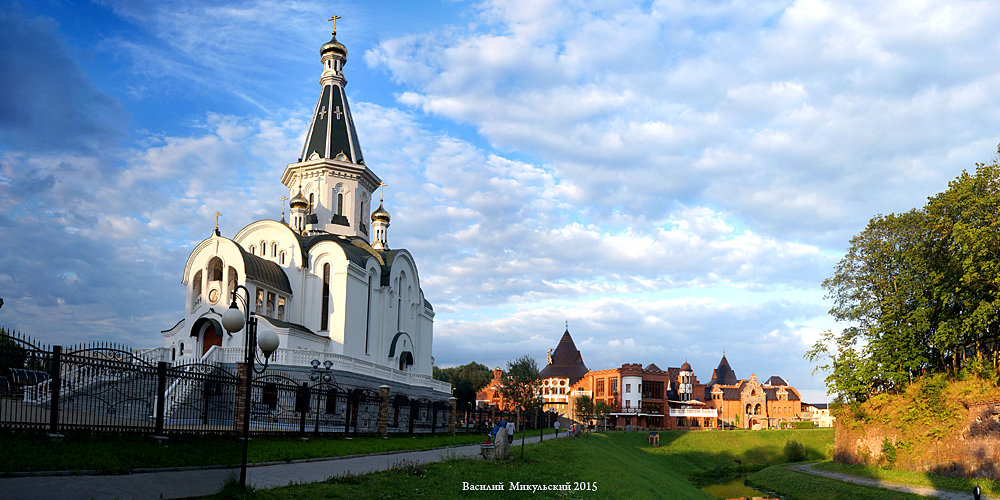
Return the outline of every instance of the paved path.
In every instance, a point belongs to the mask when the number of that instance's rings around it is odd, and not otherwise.
[[[952,490],[946,490],[928,486],[912,485],[881,480],[841,473],[817,469],[812,466],[816,463],[807,463],[788,466],[793,470],[847,482],[880,488],[949,500],[968,500],[973,498],[971,491],[965,493]],[[996,500],[996,497],[988,497],[984,494],[981,498],[985,500],[991,499]]]
[[[154,472],[119,475],[40,476],[34,477],[0,478],[0,499],[28,500],[33,499],[139,499],[180,498],[208,495],[217,492],[225,480],[231,476],[238,478],[240,468]],[[316,482],[348,473],[361,474],[388,469],[403,461],[418,463],[436,462],[449,458],[463,458],[481,455],[479,444],[456,447],[369,455],[346,458],[335,458],[304,462],[248,467],[248,482],[256,488],[269,488],[296,483]],[[525,443],[533,443],[539,440],[538,435],[526,438]],[[517,448],[512,446],[511,453],[517,453]],[[553,439],[553,435],[546,435],[546,440]],[[519,446],[520,438],[514,442]]]

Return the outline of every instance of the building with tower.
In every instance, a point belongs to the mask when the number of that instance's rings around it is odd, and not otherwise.
[[[547,352],[547,364],[539,373],[541,381],[541,393],[544,403],[543,408],[547,411],[551,410],[560,413],[569,413],[570,388],[586,375],[589,371],[582,359],[582,355],[576,346],[569,332],[567,324],[564,332],[554,351],[550,348]]]
[[[286,222],[283,208],[280,220],[258,220],[239,230],[232,238],[221,235],[217,221],[215,231],[192,250],[180,278],[186,291],[183,316],[177,324],[162,332],[164,345],[171,350],[171,360],[240,361],[244,343],[242,333],[230,334],[221,327],[221,315],[230,305],[233,291],[241,284],[250,291],[250,308],[258,316],[259,328],[276,331],[281,345],[271,361],[281,366],[307,366],[312,359],[331,360],[336,368],[364,377],[450,393],[450,385],[431,379],[434,310],[422,291],[417,265],[412,255],[403,248],[391,248],[388,232],[390,216],[381,199],[375,211],[371,206],[375,191],[385,185],[364,159],[347,98],[344,70],[349,52],[337,39],[335,27],[330,41],[320,47],[320,92],[299,157],[285,167],[279,181],[288,189],[289,213]]]

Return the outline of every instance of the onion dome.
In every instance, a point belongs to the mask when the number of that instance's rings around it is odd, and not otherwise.
[[[290,200],[289,204],[290,208],[308,208],[309,204],[308,200],[302,195],[301,190],[297,195]]]
[[[692,371],[692,368],[690,364],[686,361],[680,367],[682,371],[688,371],[688,372]]]
[[[383,207],[381,203],[380,203],[379,207],[372,213],[371,218],[373,222],[379,221],[383,221],[387,223],[390,222],[390,215]]]
[[[320,50],[321,56],[332,52],[340,55],[345,58],[347,57],[347,50],[345,46],[337,41],[336,37],[334,32],[332,39],[331,40],[322,45]]]

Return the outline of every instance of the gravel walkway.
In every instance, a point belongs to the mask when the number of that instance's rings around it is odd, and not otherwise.
[[[912,485],[881,480],[830,471],[820,470],[813,467],[814,463],[790,465],[789,469],[851,483],[915,494],[930,497],[952,500],[968,500],[973,498],[971,491],[966,493],[952,490],[946,490],[928,486]],[[996,497],[988,497],[984,494],[981,498],[985,500],[990,499],[996,500]]]

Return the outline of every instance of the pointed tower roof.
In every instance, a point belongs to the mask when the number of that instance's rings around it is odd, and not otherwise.
[[[582,356],[580,352],[577,348],[567,328],[552,355],[552,361],[539,372],[540,378],[569,378],[570,386],[582,378],[589,370],[582,360]]]
[[[342,71],[347,61],[347,48],[336,39],[336,30],[334,29],[331,40],[321,47],[321,59],[324,69],[320,79],[322,89],[320,98],[316,105],[303,148],[299,158],[300,162],[318,159],[334,159],[359,165],[364,163],[361,149],[344,89],[347,83]]]
[[[708,385],[710,387],[715,384],[726,385],[732,385],[737,383],[738,379],[734,371],[729,364],[724,354],[723,355],[717,368],[713,372],[712,378]]]

